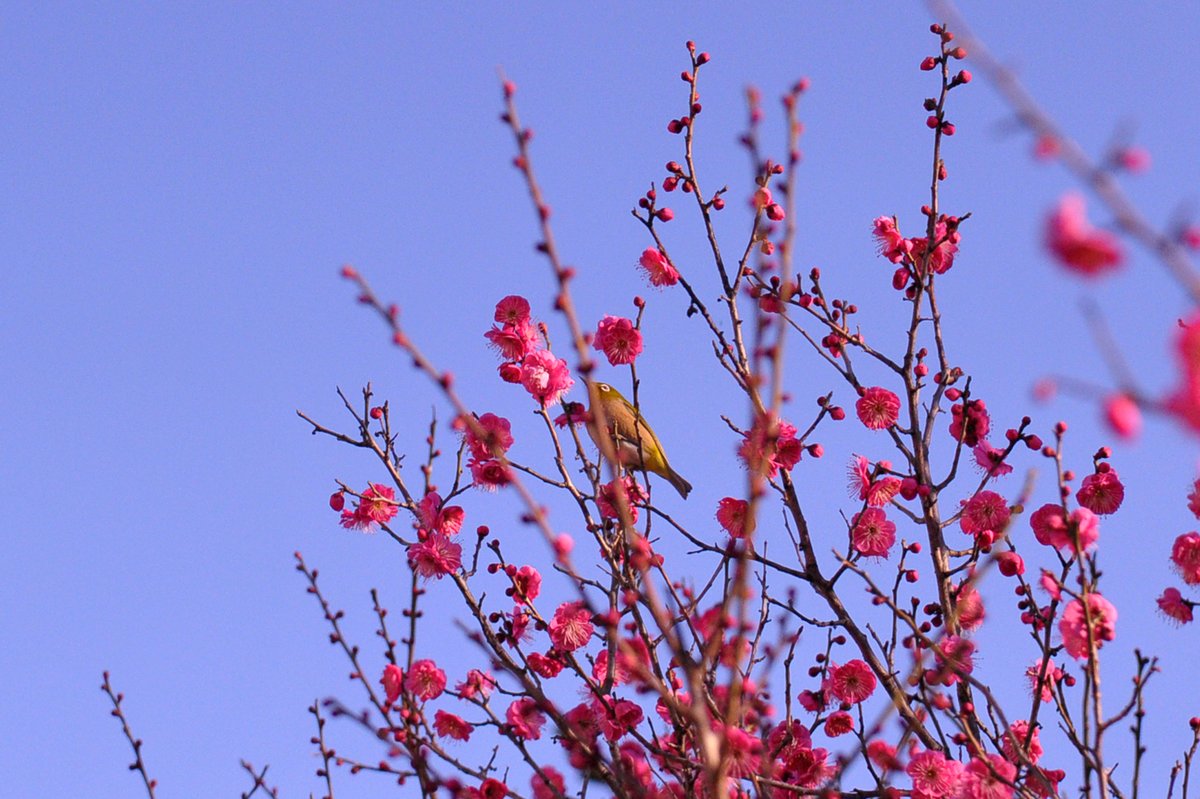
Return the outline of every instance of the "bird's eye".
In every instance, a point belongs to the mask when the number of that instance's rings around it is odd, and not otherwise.
[[[610,390],[610,386],[606,384],[601,383],[599,386],[600,390],[604,392],[608,392]]]

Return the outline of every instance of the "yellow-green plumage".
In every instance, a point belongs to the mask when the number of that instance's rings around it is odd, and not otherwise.
[[[598,416],[595,410],[598,404],[602,408],[606,427],[621,464],[653,473],[665,478],[685,500],[692,486],[670,466],[660,441],[636,408],[613,387],[605,383],[589,382],[589,415],[592,421],[587,424],[589,434],[598,447],[604,450],[595,421]]]

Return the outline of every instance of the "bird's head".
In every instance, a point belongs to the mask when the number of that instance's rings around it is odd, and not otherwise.
[[[598,402],[602,404],[607,403],[618,402],[628,404],[627,400],[621,394],[616,388],[607,383],[596,381],[589,381],[588,385],[590,402],[594,404]]]

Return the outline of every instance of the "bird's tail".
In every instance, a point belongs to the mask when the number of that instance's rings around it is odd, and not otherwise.
[[[685,500],[693,487],[680,475],[669,466],[664,477]]]

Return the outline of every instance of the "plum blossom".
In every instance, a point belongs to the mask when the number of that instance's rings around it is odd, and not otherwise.
[[[510,420],[492,413],[486,413],[476,419],[476,425],[471,425],[464,422],[464,438],[473,457],[480,461],[504,455],[514,442]]]
[[[962,763],[948,759],[941,752],[929,750],[914,755],[905,769],[907,774],[912,778],[913,796],[922,799],[938,799],[954,796],[959,786],[962,774]]]
[[[537,703],[533,698],[525,697],[516,700],[509,706],[506,712],[506,719],[514,735],[519,738],[529,740],[538,740],[541,736],[541,730],[546,720],[545,716],[538,708]]]
[[[990,418],[983,400],[975,399],[957,403],[951,407],[952,420],[949,429],[951,436],[969,447],[976,447],[981,439],[985,439],[990,429]]]
[[[1004,736],[1001,742],[1004,755],[1010,761],[1015,762],[1019,761],[1018,750],[1024,753],[1031,763],[1037,764],[1043,753],[1043,748],[1040,742],[1039,733],[1037,726],[1033,727],[1031,738],[1029,734],[1030,728],[1026,720],[1022,719],[1013,722],[1009,727],[1008,734]]]
[[[896,525],[888,519],[882,509],[874,508],[867,508],[853,517],[851,531],[851,543],[854,550],[865,556],[886,558],[895,542],[896,536]]]
[[[1117,610],[1111,603],[1098,593],[1087,593],[1087,613],[1082,599],[1077,598],[1068,603],[1059,622],[1059,628],[1066,651],[1073,657],[1080,660],[1087,659],[1089,649],[1088,616],[1090,616],[1091,635],[1097,650],[1101,648],[1104,642],[1113,640],[1115,636],[1115,624],[1117,617]]]
[[[824,727],[825,734],[830,737],[838,737],[853,731],[854,727],[853,717],[848,712],[842,711],[838,711],[831,714],[826,720]]]
[[[404,673],[400,666],[388,663],[384,669],[380,682],[384,689],[386,700],[389,704],[394,704],[398,699],[400,695],[404,678]]]
[[[1093,513],[1099,515],[1108,515],[1117,511],[1122,504],[1125,494],[1125,489],[1116,472],[1105,464],[1101,464],[1103,470],[1085,477],[1076,496],[1078,502]]]
[[[452,541],[447,537],[439,533],[430,533],[422,540],[410,545],[407,550],[407,556],[410,566],[422,577],[439,579],[455,572],[461,567],[462,546]]]
[[[1167,587],[1157,601],[1158,608],[1166,617],[1180,624],[1190,623],[1193,619],[1193,604],[1184,598],[1178,588]]]
[[[435,714],[433,726],[436,733],[441,737],[461,741],[468,741],[473,730],[472,726],[460,717],[456,715],[443,710],[438,710]]]
[[[557,608],[548,629],[551,640],[557,649],[569,652],[578,649],[587,643],[594,631],[591,612],[580,602],[565,602]]]
[[[856,410],[858,418],[868,429],[875,430],[885,429],[895,424],[898,420],[900,408],[900,401],[898,396],[890,390],[880,387],[872,387],[864,390],[856,403]]]
[[[385,524],[397,515],[399,505],[395,499],[395,491],[390,487],[372,482],[362,494],[354,510],[342,508],[340,524],[347,529],[356,529],[365,532],[372,532],[377,525]]]
[[[1086,218],[1086,205],[1083,197],[1076,193],[1069,193],[1060,200],[1058,205],[1047,218],[1045,229],[1045,244],[1059,262],[1071,270],[1089,277],[1099,276],[1118,267],[1124,258],[1119,239],[1110,232],[1094,228]]]
[[[1170,557],[1173,565],[1186,584],[1191,585],[1200,584],[1200,533],[1194,531],[1179,535],[1173,543]]]
[[[559,797],[567,795],[563,775],[557,770],[550,766],[540,766],[540,774],[535,772],[531,779],[531,788],[533,799],[559,799]]]
[[[774,478],[780,469],[791,469],[799,462],[802,452],[802,446],[796,438],[797,428],[785,421],[779,419],[772,432],[771,416],[767,414],[759,414],[752,429],[746,433],[738,452],[743,462],[750,471],[766,474],[769,478]]]
[[[872,235],[876,240],[880,254],[893,263],[899,263],[905,259],[912,249],[911,243],[901,235],[893,217],[880,216],[872,222]]]
[[[542,407],[554,404],[574,383],[565,360],[557,358],[546,349],[526,354],[521,364],[521,384]]]
[[[1010,521],[1011,512],[1004,498],[993,491],[982,490],[963,503],[962,515],[960,519],[960,527],[964,533],[974,535],[981,545],[988,545],[1003,533]]]
[[[651,285],[659,287],[676,285],[680,278],[679,273],[660,250],[653,246],[644,250],[639,259],[639,265],[646,275]]]
[[[1004,451],[994,447],[985,439],[981,439],[977,445],[972,450],[976,465],[989,477],[994,478],[1007,475],[1013,471],[1013,467],[1003,461]]]
[[[747,516],[749,505],[747,501],[730,497],[726,497],[720,500],[716,516],[717,520],[725,531],[733,538],[740,538],[744,536],[746,530]]]
[[[456,506],[445,506],[438,492],[429,492],[418,505],[417,514],[421,529],[438,533],[447,536],[454,535],[460,532],[464,519],[464,513],[463,508]]]
[[[964,770],[959,792],[960,799],[1011,799],[1013,792],[1011,785],[1017,774],[1017,767],[1001,756],[996,754],[986,755],[986,760],[973,757]]]
[[[901,489],[901,479],[892,476],[872,477],[871,463],[865,456],[855,455],[848,467],[848,487],[850,495],[872,507],[881,507],[889,503]]]
[[[446,686],[446,675],[432,660],[424,659],[413,663],[405,679],[405,686],[410,693],[423,700],[430,700],[435,699],[442,694]]]
[[[604,353],[611,365],[632,364],[643,350],[643,336],[630,319],[608,315],[599,322],[593,341],[594,348]]]
[[[851,704],[858,704],[869,698],[876,688],[877,680],[874,674],[866,663],[858,658],[840,666],[832,666],[830,670],[829,690],[839,701]]]
[[[486,491],[491,492],[512,482],[512,475],[509,467],[496,458],[486,460],[471,460],[468,465],[472,478],[472,485],[476,488]]]
[[[1120,437],[1127,440],[1136,438],[1142,426],[1141,412],[1137,402],[1127,394],[1119,393],[1109,396],[1104,403],[1104,418],[1109,427]]]

